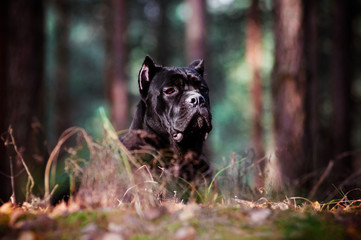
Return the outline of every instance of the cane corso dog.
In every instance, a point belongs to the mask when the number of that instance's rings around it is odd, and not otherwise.
[[[139,149],[145,145],[149,145],[159,150],[164,149],[172,150],[173,154],[172,160],[165,164],[165,168],[170,169],[170,173],[177,177],[182,177],[188,181],[192,181],[201,177],[208,180],[211,175],[211,169],[203,154],[203,144],[212,128],[208,85],[204,78],[204,67],[203,60],[196,60],[186,67],[167,67],[159,65],[153,61],[154,60],[147,55],[139,72],[138,81],[141,99],[137,106],[136,112],[128,134],[123,137],[122,141],[129,150]]]

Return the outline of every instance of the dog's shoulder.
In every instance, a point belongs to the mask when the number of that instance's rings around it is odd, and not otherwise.
[[[157,135],[150,133],[144,129],[144,117],[146,109],[145,103],[142,101],[140,101],[137,106],[132,123],[128,132],[123,136],[120,139],[127,149],[131,151],[134,150],[138,150],[147,147],[151,147],[156,149],[160,147],[160,142]]]
[[[128,133],[121,137],[121,141],[127,149],[131,151],[134,150],[138,150],[149,146],[155,148],[155,149],[159,147],[159,142],[156,135],[154,134],[148,133],[147,131],[140,129],[136,129],[134,130],[130,129]]]

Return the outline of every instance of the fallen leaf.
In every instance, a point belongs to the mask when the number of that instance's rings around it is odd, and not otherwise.
[[[255,209],[249,212],[249,216],[252,223],[255,224],[260,225],[258,224],[263,224],[266,219],[270,216],[271,212],[271,210],[266,208],[267,209]]]
[[[117,223],[110,222],[108,225],[108,231],[115,233],[122,233],[124,230],[125,226],[121,224],[115,224]]]
[[[79,231],[82,233],[94,233],[98,231],[99,230],[98,226],[94,223],[90,223],[88,224],[83,228]]]
[[[196,231],[193,227],[189,227],[183,227],[177,230],[175,234],[174,235],[174,239],[179,240],[194,240],[196,235]]]
[[[194,217],[200,212],[201,208],[199,205],[195,204],[187,204],[189,205],[185,205],[185,207],[180,211],[179,215],[179,219],[183,221],[189,220],[190,219]]]
[[[312,204],[313,208],[317,211],[320,211],[321,210],[321,206],[318,201],[314,201],[316,202],[312,202]]]
[[[245,207],[250,208],[254,208],[255,206],[255,204],[253,202],[239,199],[235,199],[236,203],[237,203],[242,206]]]
[[[151,208],[147,209],[143,212],[145,219],[150,220],[154,220],[160,217],[166,213],[166,208],[164,207],[159,207],[157,208]]]
[[[81,209],[80,204],[74,201],[69,201],[68,205],[68,209],[69,213],[72,213],[77,212]]]
[[[54,221],[45,214],[39,214],[37,215],[29,215],[31,216],[27,219],[20,220],[15,222],[14,224],[14,228],[17,229],[25,230],[44,229],[52,229],[54,225]],[[35,216],[35,220],[34,218]]]
[[[22,205],[22,209],[23,207],[24,211],[29,211],[30,208],[31,210],[31,204],[27,202],[23,202]]]
[[[14,225],[14,224],[18,218],[22,216],[22,214],[23,216],[25,212],[20,208],[15,208],[17,209],[14,209],[10,216],[9,224],[10,226]]]
[[[105,233],[102,237],[101,239],[104,240],[121,240],[125,239],[120,235],[115,233]]]
[[[289,205],[285,203],[281,202],[276,202],[278,203],[273,203],[272,202],[271,207],[273,210],[277,210],[277,209],[281,210],[285,211],[283,210],[287,210],[289,209]]]
[[[163,207],[164,206],[167,210],[167,212],[171,214],[175,212],[180,210],[186,206],[182,203],[178,203],[173,201],[165,201],[161,203]]]
[[[51,217],[59,216],[60,215],[64,215],[68,213],[68,208],[66,203],[64,202],[66,201],[62,201],[62,202],[56,205],[50,214]]]
[[[25,231],[21,232],[21,233],[17,239],[18,240],[36,240],[37,238],[36,234],[34,232],[28,231]]]
[[[14,208],[14,204],[10,202],[8,202],[4,204],[0,207],[0,212],[1,214],[5,214],[10,215],[12,212]]]

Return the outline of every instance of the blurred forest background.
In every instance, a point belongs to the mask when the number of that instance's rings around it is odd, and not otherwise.
[[[0,130],[4,143],[0,147],[0,200],[7,201],[11,194],[10,176],[14,176],[19,202],[24,192],[26,175],[7,129],[11,124],[16,144],[36,179],[36,192],[43,193],[42,180],[47,159],[62,132],[70,126],[83,126],[95,139],[102,137],[103,131],[98,108],[105,108],[117,130],[128,129],[138,100],[137,75],[145,56],[149,54],[161,65],[187,66],[193,59],[204,58],[206,63],[206,77],[209,82],[214,126],[207,146],[208,158],[219,168],[245,156],[258,166],[250,178],[252,187],[261,187],[265,178],[268,188],[278,191],[293,189],[304,196],[326,199],[337,189],[345,191],[360,186],[361,164],[361,2],[356,0],[185,0],[47,0],[2,0],[0,4]]]

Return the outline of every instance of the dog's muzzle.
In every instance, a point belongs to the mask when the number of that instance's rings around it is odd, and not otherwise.
[[[186,119],[184,119],[185,124],[184,125],[184,129],[182,128],[183,131],[176,130],[172,135],[173,139],[177,142],[181,142],[183,140],[184,134],[185,129],[191,126],[193,126],[199,129],[206,127],[210,128],[211,124],[209,119],[209,115],[208,111],[206,107],[206,99],[199,93],[194,91],[190,91],[185,99],[185,103],[189,106],[189,111],[193,112],[193,114],[189,115],[190,117]],[[208,136],[208,132],[211,130],[206,130],[204,134],[204,140],[206,140]]]

